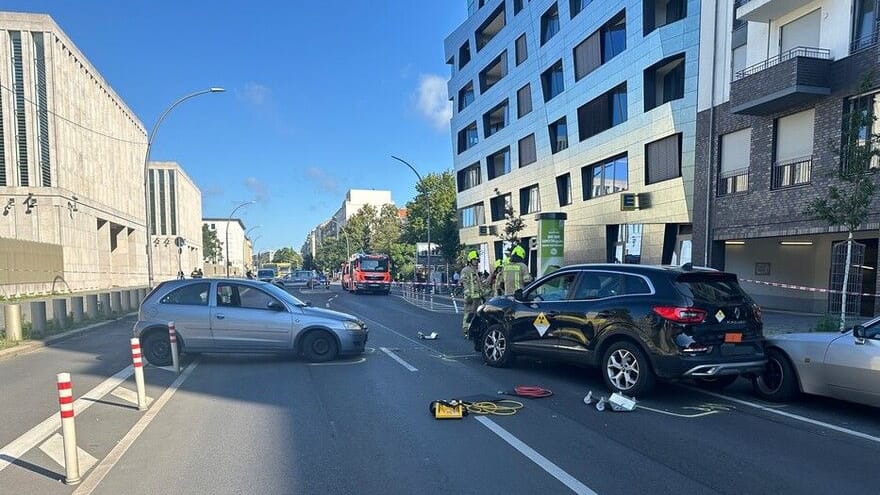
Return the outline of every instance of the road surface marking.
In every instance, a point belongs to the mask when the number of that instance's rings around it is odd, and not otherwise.
[[[353,361],[340,361],[321,363],[309,363],[310,366],[329,366],[350,365],[359,364],[366,361],[366,357],[362,357],[358,359]]]
[[[597,495],[597,493],[582,483],[555,464],[530,447],[486,416],[476,416],[475,419],[537,465],[543,469],[549,474],[561,482],[574,492],[580,495]]]
[[[716,404],[705,404],[697,406],[687,406],[680,408],[683,409],[696,411],[700,411],[692,414],[677,413],[661,409],[657,409],[638,404],[637,408],[657,413],[674,417],[690,419],[711,415],[723,412],[728,412],[732,410],[732,406],[727,406]]]
[[[28,451],[35,447],[59,429],[61,425],[59,413],[55,412],[41,423],[0,449],[0,471],[9,466],[13,460],[18,459]],[[133,374],[133,366],[128,366],[98,385],[74,402],[74,410],[78,413],[85,411],[99,399],[117,387]]]
[[[414,367],[395,354],[394,352],[384,347],[380,347],[380,350],[389,356],[410,371],[415,372],[419,370]]]
[[[392,329],[376,321],[365,317],[360,318],[374,326],[382,328],[423,348],[427,350],[432,352],[436,352],[435,349],[423,343],[418,340],[411,338]]]
[[[783,411],[759,404],[700,389],[699,388],[682,385],[685,388],[703,393],[718,398],[739,404],[749,406],[767,412],[828,429],[867,440],[878,443],[880,443],[880,437],[875,436],[854,430],[791,413]]]
[[[85,478],[72,495],[87,495],[92,493],[131,446],[154,419],[200,362],[196,359],[186,368],[143,415],[132,428],[101,462],[89,476]]]
[[[55,433],[45,442],[38,448],[59,465],[65,467],[63,438],[60,434]],[[80,473],[85,473],[99,461],[83,449],[78,447],[77,450]]]
[[[137,393],[127,388],[121,386],[114,389],[111,393],[111,395],[130,403],[137,405],[138,401]],[[151,398],[146,396],[146,402],[148,406],[154,400]]]

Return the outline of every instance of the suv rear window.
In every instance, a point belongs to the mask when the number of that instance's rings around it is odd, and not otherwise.
[[[268,269],[264,269],[266,270],[259,270],[258,273],[258,277],[264,278],[265,277],[272,277],[276,276],[274,270]]]
[[[686,296],[691,297],[694,301],[717,305],[732,303],[741,303],[748,300],[748,296],[739,284],[736,275],[727,273],[687,273],[679,276],[676,280],[678,289]]]

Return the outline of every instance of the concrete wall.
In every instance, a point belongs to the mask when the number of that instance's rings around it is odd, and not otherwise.
[[[177,162],[150,162],[150,170],[166,170],[165,195],[160,195],[158,190],[155,190],[153,199],[156,203],[157,222],[161,210],[158,206],[164,197],[166,216],[166,235],[159,234],[152,236],[153,248],[154,277],[158,281],[176,278],[179,269],[187,276],[196,268],[203,268],[202,225],[202,203],[200,190]],[[170,229],[171,219],[170,184],[168,180],[167,171],[175,171],[175,206],[176,230],[173,234]],[[178,237],[183,238],[185,244],[180,253],[174,241]],[[158,189],[158,181],[154,189]]]

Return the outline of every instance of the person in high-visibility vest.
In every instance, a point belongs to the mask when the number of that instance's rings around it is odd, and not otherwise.
[[[479,259],[479,254],[474,250],[468,252],[467,257],[467,265],[461,270],[460,279],[463,287],[464,305],[463,311],[462,330],[465,338],[468,338],[468,331],[470,323],[474,316],[477,308],[483,301],[483,299],[486,294],[482,279],[478,271]]]
[[[502,267],[502,275],[504,295],[512,295],[526,284],[532,281],[532,278],[528,268],[523,262],[525,255],[525,249],[521,246],[516,246],[511,250],[510,262]]]
[[[488,286],[492,289],[492,295],[494,296],[504,294],[501,288],[502,284],[502,279],[501,275],[502,267],[502,260],[499,259],[494,262],[494,269],[490,277],[488,282]]]

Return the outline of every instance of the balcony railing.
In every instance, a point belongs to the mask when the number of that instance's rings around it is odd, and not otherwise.
[[[870,34],[857,39],[852,40],[850,46],[850,54],[854,54],[872,47],[876,46],[880,40],[880,22],[878,22]]]
[[[797,47],[766,60],[753,65],[736,73],[735,81],[795,58],[802,57],[826,60],[831,60],[831,53],[829,49],[806,47]]]
[[[807,184],[811,182],[811,172],[813,157],[807,156],[776,163],[773,167],[771,181],[771,189],[778,189],[800,185]]]
[[[749,167],[723,172],[719,175],[718,184],[718,196],[724,196],[748,191],[749,173]]]

